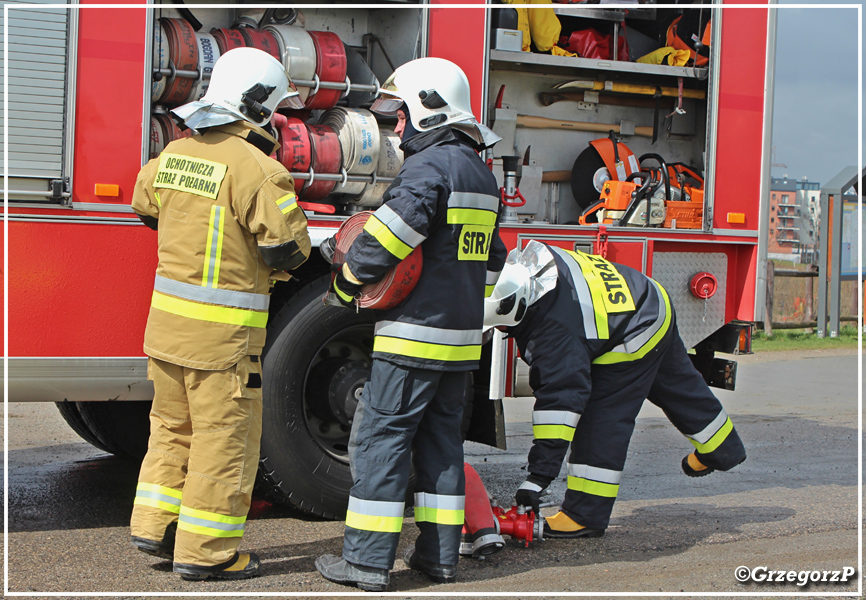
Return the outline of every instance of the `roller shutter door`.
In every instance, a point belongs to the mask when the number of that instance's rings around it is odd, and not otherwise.
[[[2,89],[2,100],[8,100],[8,132],[0,122],[0,130],[8,141],[8,166],[10,199],[34,202],[64,201],[63,195],[70,186],[73,132],[73,119],[68,117],[73,107],[74,90],[70,76],[74,76],[74,39],[77,20],[76,9],[56,7],[16,7],[21,1],[6,1],[9,29],[0,29],[0,39],[8,31],[8,89]],[[27,0],[28,4],[48,4],[55,0]],[[0,62],[0,78],[4,63]],[[7,47],[0,45],[0,54]]]

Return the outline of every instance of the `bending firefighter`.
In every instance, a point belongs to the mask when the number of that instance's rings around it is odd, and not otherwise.
[[[282,165],[268,156],[276,149],[276,140],[264,130],[281,101],[298,108],[297,92],[280,63],[263,51],[244,47],[226,52],[216,63],[205,98],[173,110],[181,124],[202,134],[171,142],[159,156],[142,167],[131,204],[143,222],[158,231],[158,264],[144,344],[155,393],[151,415],[151,436],[139,478],[131,521],[132,544],[143,552],[174,561],[173,570],[186,579],[241,579],[257,575],[261,564],[256,554],[236,552],[244,532],[259,455],[262,411],[261,364],[271,287],[275,279],[288,279],[285,271],[295,269],[309,257],[310,245],[304,213],[297,205],[292,178]]]
[[[325,555],[316,560],[316,568],[329,580],[373,591],[385,590],[396,555],[414,449],[415,485],[415,518],[420,534],[404,558],[408,566],[439,582],[455,581],[464,514],[464,478],[461,424],[470,371],[477,368],[481,353],[484,292],[493,288],[507,254],[498,232],[499,190],[492,173],[476,152],[500,139],[471,115],[469,81],[455,64],[439,58],[421,58],[399,67],[382,87],[371,111],[399,117],[395,131],[401,136],[405,161],[393,184],[384,193],[384,204],[372,215],[346,255],[345,264],[335,266],[334,291],[345,305],[352,307],[363,283],[375,283],[415,248],[422,247],[424,266],[415,288],[402,305],[377,313],[371,375],[355,413],[349,443],[349,455],[354,484],[350,491],[342,556]]]
[[[518,504],[532,507],[538,512],[539,496],[559,473],[567,449],[567,490],[559,513],[545,520],[544,536],[555,538],[600,537],[608,527],[637,414],[646,398],[661,408],[676,428],[690,440],[696,450],[684,458],[681,465],[686,475],[697,477],[736,466],[746,458],[744,447],[728,416],[690,360],[677,330],[674,308],[661,285],[632,268],[610,262],[598,256],[569,251],[530,241],[522,252],[513,249],[492,295],[485,302],[485,327],[499,327],[513,336],[524,360],[530,365],[530,384],[536,399],[532,418],[534,439],[528,458],[530,474],[515,494]]]

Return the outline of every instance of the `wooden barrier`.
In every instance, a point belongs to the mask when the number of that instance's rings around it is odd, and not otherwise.
[[[817,265],[811,265],[809,270],[776,269],[772,260],[767,260],[765,307],[763,327],[767,337],[772,337],[772,329],[794,329],[817,328],[817,321],[813,312],[813,301],[815,280],[819,275]],[[810,278],[809,289],[806,295],[805,316],[807,320],[803,321],[773,321],[773,313],[775,282],[776,277]],[[858,318],[854,316],[842,316],[839,321],[857,322]]]

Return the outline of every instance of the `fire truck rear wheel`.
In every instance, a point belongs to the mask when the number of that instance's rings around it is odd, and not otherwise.
[[[326,518],[344,518],[352,481],[348,460],[348,440],[350,428],[346,417],[353,410],[366,378],[358,375],[366,363],[368,369],[372,350],[374,315],[369,310],[358,313],[344,308],[324,305],[322,300],[327,290],[330,277],[326,275],[301,288],[279,311],[268,326],[268,340],[263,359],[263,430],[258,490],[266,499],[277,500]]]
[[[94,401],[92,402],[61,402],[56,403],[61,414],[69,425],[83,439],[98,448],[121,458],[141,461],[146,452],[150,426],[149,417],[151,402],[147,401],[112,402],[106,401]]]

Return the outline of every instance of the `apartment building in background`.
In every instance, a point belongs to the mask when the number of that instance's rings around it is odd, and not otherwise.
[[[818,226],[820,215],[820,183],[810,182],[805,178],[798,180],[785,176],[780,178],[772,178],[770,190],[770,208],[768,250],[768,259],[807,263],[813,262],[816,250]]]

